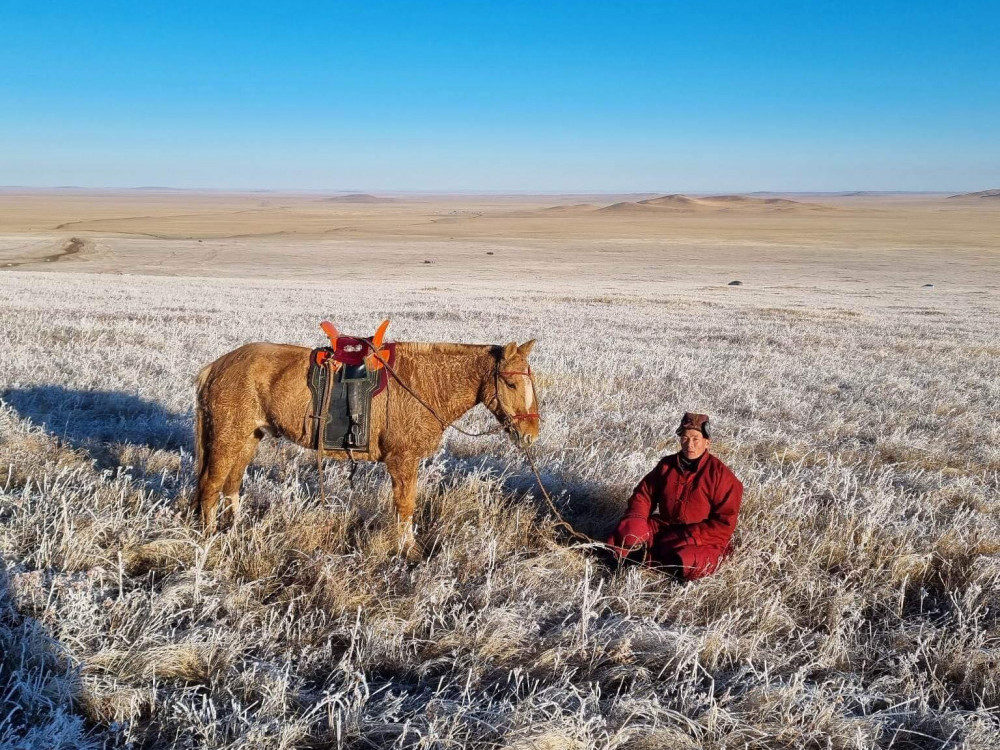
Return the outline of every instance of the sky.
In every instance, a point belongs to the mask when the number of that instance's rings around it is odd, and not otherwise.
[[[995,2],[641,2],[416,2],[211,2],[85,2],[0,0],[0,185],[381,191],[644,192],[903,190],[961,191],[1000,187],[1000,5]]]

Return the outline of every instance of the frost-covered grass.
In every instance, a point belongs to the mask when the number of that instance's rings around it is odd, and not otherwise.
[[[404,285],[348,285],[7,273],[0,298],[0,746],[22,748],[354,748],[889,748],[1000,747],[1000,347],[997,301],[977,291],[650,287],[637,296],[425,289]],[[609,571],[593,554],[559,539],[517,451],[501,437],[472,440],[453,432],[422,474],[417,521],[425,558],[414,564],[396,555],[385,475],[380,466],[362,470],[351,490],[342,465],[327,465],[327,505],[318,496],[314,457],[287,443],[264,442],[245,483],[247,517],[231,533],[204,540],[185,511],[192,488],[191,381],[199,366],[247,340],[321,343],[318,321],[327,316],[348,332],[369,333],[384,315],[397,339],[484,342],[539,339],[533,359],[543,397],[543,435],[537,453],[546,482],[579,529],[601,536],[614,524],[635,481],[674,445],[672,431],[683,410],[709,411],[717,434],[713,447],[747,485],[735,554],[716,576],[680,587],[646,570]],[[466,423],[485,427],[488,415],[476,412]]]

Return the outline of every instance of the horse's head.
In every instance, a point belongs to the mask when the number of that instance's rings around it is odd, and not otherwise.
[[[540,420],[537,395],[528,357],[535,341],[531,340],[519,346],[514,341],[503,347],[497,347],[495,367],[488,382],[484,383],[482,400],[494,414],[509,434],[523,445],[528,446],[539,437]]]

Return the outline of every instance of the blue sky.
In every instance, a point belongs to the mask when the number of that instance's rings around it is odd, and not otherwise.
[[[316,2],[32,2],[0,0],[0,184],[304,189],[541,191],[972,190],[1000,185],[1000,9],[988,2],[575,2]]]

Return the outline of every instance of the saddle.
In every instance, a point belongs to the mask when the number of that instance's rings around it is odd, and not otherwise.
[[[317,450],[341,450],[365,452],[369,449],[372,399],[387,388],[388,376],[384,363],[392,367],[395,357],[395,343],[382,344],[390,321],[384,320],[372,338],[363,338],[341,335],[331,323],[325,321],[320,325],[330,340],[330,346],[311,350],[308,383],[311,394],[312,411],[307,418],[307,431],[312,446]]]

